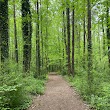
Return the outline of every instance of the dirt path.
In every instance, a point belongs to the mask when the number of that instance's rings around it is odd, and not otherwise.
[[[55,74],[50,74],[49,77],[49,79],[46,86],[46,91],[44,95],[40,96],[34,98],[32,106],[27,110],[89,110],[86,104],[84,104],[84,103],[76,93],[75,90],[74,90],[70,87],[69,86],[67,82],[60,76]]]

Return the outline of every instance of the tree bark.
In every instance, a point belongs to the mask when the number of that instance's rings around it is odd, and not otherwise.
[[[40,77],[40,42],[39,29],[40,31],[39,26],[39,1],[37,0],[36,5],[37,12],[37,16],[36,29],[36,73],[37,71],[36,76],[38,74]]]
[[[8,60],[9,54],[9,45],[8,40],[9,42],[8,28],[8,0],[2,0],[4,1],[0,1],[0,44],[1,58],[1,62],[4,62],[7,58]]]
[[[40,15],[41,27],[40,34],[41,32],[40,37],[41,35],[41,41],[42,53],[42,68],[44,65],[44,41],[42,33],[43,26],[42,23],[43,16],[42,15],[42,1],[40,0],[40,9],[41,11]]]
[[[85,0],[84,1],[84,10],[83,15],[84,13],[84,17],[83,20],[84,18],[83,23],[83,66],[85,69],[85,64],[86,60],[85,62],[86,58],[85,60],[86,56],[85,58],[86,50],[86,22],[85,9]]]
[[[101,46],[100,33],[100,29],[99,20],[98,23],[98,40],[99,46],[99,50],[98,54],[99,52],[99,56],[100,62],[102,57],[101,54]]]
[[[47,4],[46,9],[47,13],[46,18],[47,22],[46,23],[46,31],[45,42],[46,40],[45,45],[45,58],[46,70],[48,71],[49,64],[48,51],[48,14],[49,4],[49,0],[47,0],[46,6]]]
[[[104,18],[102,16],[102,26],[103,38],[103,54],[105,54],[105,38],[104,25],[104,20],[103,22]]]
[[[67,47],[66,34],[66,30],[65,17],[65,11],[63,11],[63,31],[64,41],[66,53],[67,56],[68,54],[67,49],[68,51]]]
[[[29,72],[30,70],[31,55],[31,43],[32,29],[31,20],[32,22],[31,17],[30,5],[29,0],[22,0],[22,25],[23,39],[24,42],[23,47],[23,71],[25,72]]]
[[[88,94],[91,95],[92,91],[92,84],[93,80],[92,71],[92,42],[91,29],[91,4],[90,0],[87,0],[88,12],[88,83],[89,87],[88,90]]]
[[[70,11],[68,3],[67,6],[66,10],[67,20],[67,32],[68,44],[67,48],[68,56],[68,74],[71,74],[71,69],[70,56]]]
[[[74,16],[74,8],[73,6],[72,17],[72,74],[74,77],[74,42],[75,44],[74,40],[75,36],[74,35],[74,24],[75,26],[74,19],[75,21]]]
[[[107,22],[107,34],[108,46],[108,57],[109,69],[110,67],[110,27],[109,14],[109,1],[107,1],[107,12],[106,10],[107,16],[106,14]]]
[[[14,31],[15,43],[15,60],[18,64],[18,51],[17,38],[17,33],[16,20],[16,13],[15,0],[13,0],[13,12],[14,24]]]

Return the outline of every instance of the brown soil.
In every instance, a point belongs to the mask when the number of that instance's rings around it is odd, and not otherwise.
[[[32,106],[27,110],[89,110],[89,108],[81,99],[74,89],[70,87],[68,83],[59,75],[54,74],[50,74],[49,77],[49,79],[46,85],[46,90],[44,95],[36,97],[34,97]]]

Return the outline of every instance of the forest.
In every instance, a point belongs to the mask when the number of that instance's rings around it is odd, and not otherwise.
[[[48,80],[48,74],[51,72],[56,72],[61,75],[62,75],[65,80],[68,81],[71,87],[75,87],[77,92],[80,94],[81,98],[89,104],[92,109],[99,110],[110,110],[110,0],[0,0],[0,110],[23,110],[28,108],[32,103],[32,98],[31,96],[40,94],[41,95],[45,93],[45,85]]]

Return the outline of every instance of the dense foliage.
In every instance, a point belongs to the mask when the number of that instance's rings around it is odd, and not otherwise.
[[[30,94],[43,94],[45,81],[47,77],[47,71],[59,71],[63,75],[68,75],[67,79],[69,80],[72,86],[75,86],[84,99],[93,107],[99,110],[109,110],[110,108],[110,58],[110,1],[108,0],[59,0],[0,0],[0,58],[1,56],[0,63],[0,109],[16,109],[14,110],[27,108],[31,102],[30,98]]]
[[[25,77],[23,75],[22,70],[21,72],[22,68],[20,66],[18,70],[17,64],[14,63],[16,62],[10,62],[12,63],[6,65],[9,65],[4,68],[5,69],[5,73],[1,71],[0,74],[0,80],[1,78],[0,83],[0,109],[2,110],[2,109],[4,110],[11,109],[15,110],[24,109],[28,107],[31,103],[31,93],[32,95],[43,94],[45,89],[44,87],[45,83],[46,80],[44,76],[44,79],[43,76],[39,78],[37,78],[37,79],[33,77],[33,73],[31,72],[29,73],[31,74]],[[6,73],[6,69],[7,71],[11,71],[8,73]],[[8,67],[8,70],[7,69]]]

